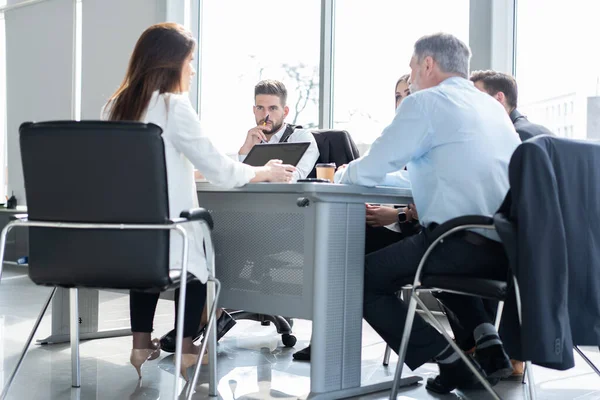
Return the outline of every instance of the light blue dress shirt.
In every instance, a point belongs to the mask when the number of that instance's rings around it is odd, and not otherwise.
[[[391,186],[402,186],[398,171],[407,165],[414,199],[422,226],[427,226],[433,222],[440,224],[456,217],[468,215],[484,215],[491,216],[497,211],[509,189],[508,166],[511,157],[520,140],[505,110],[497,100],[475,88],[472,82],[464,78],[452,77],[432,88],[417,92],[406,98],[398,109],[395,118],[364,156],[352,162],[337,177],[340,183],[368,186],[386,185]],[[499,240],[495,233],[485,233],[488,237]]]

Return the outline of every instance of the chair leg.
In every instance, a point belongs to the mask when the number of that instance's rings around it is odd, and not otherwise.
[[[176,337],[175,356],[175,369],[174,374],[175,378],[173,399],[176,400],[180,398],[180,373],[182,361],[183,328],[185,315],[185,304],[187,284],[187,271],[184,275],[182,272],[182,277],[179,290],[180,290],[179,297],[179,307],[177,311]]]
[[[73,287],[70,291],[70,333],[71,355],[71,359],[72,383],[72,387],[77,388],[81,387],[80,366],[79,341],[79,318],[78,295],[78,289]]]
[[[3,228],[0,234],[0,278],[1,278],[3,270],[3,265],[5,253],[5,248],[7,236],[10,231],[18,224],[18,221],[11,221]]]
[[[383,366],[389,366],[389,362],[391,354],[391,349],[389,345],[387,345],[384,353]]]
[[[526,361],[526,369],[527,383],[529,391],[529,400],[535,400],[537,399],[537,395],[535,387],[535,381],[533,375],[533,370],[532,366],[531,361]]]
[[[526,375],[529,392],[529,400],[536,400],[537,396],[535,386],[535,379],[534,381],[532,366],[530,361],[525,361],[525,369],[523,378],[524,380]],[[517,278],[513,275],[513,280],[515,291],[515,295],[518,317],[520,326],[522,326],[522,306],[520,292],[520,288],[518,284]]]
[[[38,317],[35,322],[34,326],[26,342],[19,358],[16,365],[8,379],[0,395],[0,400],[4,400],[5,399],[12,384],[14,379],[18,372],[24,359],[28,349],[39,326],[44,315],[56,291],[56,287],[54,287],[51,292],[43,306]]]
[[[219,280],[210,276],[208,280],[214,282],[215,286],[215,293],[214,300],[212,303],[208,317],[206,332],[208,332],[208,337],[203,338],[198,360],[191,383],[188,388],[186,399],[191,400],[194,392],[194,390],[197,385],[201,369],[201,359],[206,349],[210,337],[213,336],[215,340],[213,345],[209,347],[209,367],[215,371],[213,371],[216,377],[216,337],[213,331],[216,324],[216,312],[218,301],[220,295],[221,285]],[[214,394],[209,393],[209,396],[216,396]],[[214,362],[210,362],[210,360],[215,360]]]
[[[495,321],[495,328],[498,333],[500,327],[502,316],[502,314],[504,306],[504,302],[502,301],[501,300],[498,304],[498,306]]]
[[[416,311],[417,301],[417,297],[414,290],[410,299],[407,317],[405,323],[401,344],[398,353],[398,362],[396,367],[395,376],[392,386],[390,395],[390,399],[397,399],[398,385],[402,376],[402,372],[407,349]]]
[[[578,346],[574,346],[575,351],[579,354],[594,371],[596,374],[600,376],[600,371],[592,362],[581,350]]]
[[[468,356],[461,350],[455,342],[448,334],[443,326],[435,317],[420,298],[416,297],[416,300],[423,311],[428,318],[430,323],[439,330],[449,344],[465,363],[467,366],[477,378],[484,387],[492,396],[496,400],[501,400],[500,396],[496,393],[487,380],[480,373],[470,361]]]

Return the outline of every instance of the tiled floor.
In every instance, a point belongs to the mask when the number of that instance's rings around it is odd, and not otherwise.
[[[70,351],[68,345],[32,346],[9,394],[8,399],[46,400],[51,399],[158,399],[172,398],[173,382],[173,356],[165,353],[158,360],[146,363],[143,369],[143,380],[138,384],[136,372],[128,363],[131,340],[130,336],[81,342],[82,388],[71,390]],[[219,344],[219,394],[221,399],[290,399],[305,398],[309,391],[310,364],[294,362],[291,356],[294,349],[284,349],[273,327],[262,327],[254,322],[240,321]],[[0,290],[0,379],[0,387],[4,385],[46,296],[50,289],[34,286],[21,270],[10,269],[4,273]],[[600,380],[582,360],[577,357],[577,366],[570,371],[560,372],[534,367],[539,399],[565,400],[570,399],[600,399]],[[380,365],[385,345],[366,323],[363,330],[363,383],[374,383],[388,378],[393,374],[395,362],[388,369]],[[101,292],[101,328],[127,327],[128,323],[128,299],[125,295]],[[430,395],[421,384],[401,391],[399,399],[488,399],[488,394],[478,391],[439,396]],[[158,336],[167,331],[172,324],[172,302],[160,300],[155,327]],[[525,386],[517,382],[501,382],[496,388],[503,399],[523,399]],[[294,329],[298,339],[296,350],[306,345],[310,335],[310,321],[297,320]],[[425,378],[436,375],[436,365],[427,364],[415,372]],[[46,337],[50,331],[50,317],[45,317],[36,338]],[[195,399],[207,398],[207,384],[202,384],[196,388]],[[584,349],[595,364],[600,365],[600,355],[597,349]],[[390,394],[382,392],[362,398],[367,399],[386,399]],[[206,383],[207,373],[203,371],[201,381]]]

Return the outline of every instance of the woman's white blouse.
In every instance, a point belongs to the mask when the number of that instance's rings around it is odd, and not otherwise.
[[[154,123],[162,128],[167,172],[168,193],[170,218],[178,218],[181,212],[199,206],[194,176],[194,167],[200,171],[210,183],[227,188],[243,186],[255,177],[254,168],[233,160],[218,150],[203,131],[198,116],[192,107],[187,93],[181,94],[166,93],[160,95],[157,90],[153,95],[143,119],[144,123]],[[184,223],[189,238],[188,271],[196,276],[201,282],[206,282],[208,274],[203,246],[203,238],[199,223]],[[182,240],[179,232],[171,232],[170,243],[170,269],[182,269]],[[110,104],[102,112],[102,119],[108,119]]]

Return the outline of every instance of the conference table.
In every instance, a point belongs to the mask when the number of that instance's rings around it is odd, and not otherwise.
[[[199,204],[210,211],[215,223],[213,234],[216,259],[216,275],[222,284],[220,307],[251,312],[312,320],[310,391],[309,399],[342,398],[390,389],[392,380],[361,387],[361,358],[365,217],[365,203],[406,204],[412,202],[411,190],[387,187],[367,187],[322,183],[275,184],[271,183],[250,184],[240,188],[226,189],[202,182],[197,182]],[[81,290],[79,302],[81,340],[130,334],[129,328],[104,331],[98,330],[98,290]],[[69,306],[67,289],[59,289],[52,306],[52,334],[38,342],[43,344],[69,341]],[[420,377],[403,378],[401,385],[417,383]]]
[[[391,388],[391,380],[373,385],[361,386],[361,358],[365,217],[365,203],[406,204],[412,202],[410,190],[386,187],[370,188],[346,185],[317,183],[275,184],[252,184],[236,189],[223,189],[207,183],[197,183],[199,204],[210,211],[215,223],[213,234],[216,260],[216,275],[222,284],[220,303],[222,307],[259,313],[312,320],[310,391],[309,398],[320,399],[344,398]],[[404,378],[403,385],[416,383],[420,377]]]

